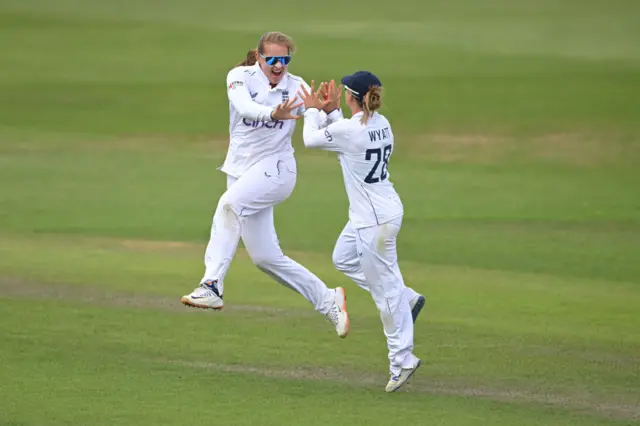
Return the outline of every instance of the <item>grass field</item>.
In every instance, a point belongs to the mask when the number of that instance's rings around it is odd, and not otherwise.
[[[297,3],[285,0],[268,7],[255,0],[240,3],[197,0],[0,0],[0,425],[387,425],[628,425],[640,422],[640,25],[640,4],[630,0],[484,0]],[[305,150],[297,130],[298,187],[291,199],[276,209],[276,224],[284,251],[325,279],[330,287],[343,285],[348,292],[352,331],[344,341],[307,302],[257,270],[241,248],[225,283],[225,311],[216,313],[187,310],[178,301],[198,283],[213,210],[224,187],[223,175],[215,169],[226,155],[228,111],[224,82],[228,67],[241,60],[263,32],[276,29],[292,34],[300,46],[290,70],[308,80],[334,78],[364,67],[378,73],[386,86],[384,112],[393,122],[397,146],[390,167],[391,178],[404,200],[406,215],[398,249],[406,282],[428,297],[427,313],[416,324],[416,350],[424,365],[401,393],[385,394],[387,357],[380,321],[372,299],[333,268],[330,251],[347,218],[347,202],[337,161],[332,154]]]

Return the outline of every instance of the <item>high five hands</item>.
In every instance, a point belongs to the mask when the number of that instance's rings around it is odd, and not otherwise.
[[[298,97],[288,100],[281,104],[277,105],[276,109],[271,114],[271,120],[285,120],[292,119],[296,120],[302,117],[293,113],[295,110],[304,105],[306,109],[315,108],[322,110],[328,113],[340,108],[340,104],[342,91],[342,85],[336,87],[336,83],[333,79],[328,83],[322,82],[316,92],[315,87],[315,80],[312,80],[311,86],[309,91],[304,85],[301,85],[301,90],[298,91]],[[295,102],[300,98],[302,102]]]
[[[322,82],[317,91],[315,89],[315,82],[313,79],[309,90],[303,85],[301,85],[301,89],[298,91],[298,95],[302,100],[306,109],[315,108],[323,110],[327,113],[339,108],[342,90],[342,86],[337,87],[334,80],[328,83]]]
[[[322,83],[320,89],[324,91],[322,91],[322,98],[328,101],[324,108],[325,113],[329,113],[337,109],[340,109],[341,102],[341,98],[343,86],[339,85],[337,88],[334,80],[332,80],[328,83]]]

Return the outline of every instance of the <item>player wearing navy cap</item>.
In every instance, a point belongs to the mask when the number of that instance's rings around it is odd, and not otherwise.
[[[344,119],[339,108],[342,86],[336,88],[335,82],[323,83],[316,93],[313,81],[309,92],[305,86],[301,86],[299,93],[305,105],[303,136],[305,146],[336,152],[340,161],[349,202],[349,220],[337,241],[333,255],[334,264],[360,287],[370,292],[380,313],[387,342],[391,377],[386,387],[386,392],[392,392],[401,387],[420,365],[421,360],[413,354],[413,323],[425,303],[424,297],[405,285],[398,265],[396,242],[403,218],[403,205],[389,178],[389,161],[394,149],[394,136],[389,121],[380,113],[382,85],[378,77],[367,71],[360,71],[341,79],[345,92],[345,101],[352,113],[351,119]]]

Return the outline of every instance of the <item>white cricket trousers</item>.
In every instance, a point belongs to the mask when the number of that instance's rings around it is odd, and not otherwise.
[[[362,228],[354,228],[350,222],[347,223],[336,243],[333,254],[333,262],[337,269],[344,273],[363,289],[369,291],[379,311],[387,342],[391,374],[399,374],[401,369],[413,367],[417,359],[413,353],[413,322],[410,307],[410,299],[418,294],[406,287],[399,267],[396,248],[396,239],[401,228],[402,218],[398,218],[384,224]]]
[[[319,278],[304,267],[282,253],[274,225],[274,206],[286,200],[292,193],[296,183],[297,167],[293,153],[272,155],[256,163],[239,178],[227,175],[227,189],[220,199],[213,217],[210,239],[205,252],[205,272],[201,282],[212,280],[217,282],[217,288],[222,296],[224,284],[224,278],[229,268],[241,237],[249,255],[256,266],[283,285],[299,293],[314,306],[317,311],[323,314],[328,313],[333,302],[333,294]]]

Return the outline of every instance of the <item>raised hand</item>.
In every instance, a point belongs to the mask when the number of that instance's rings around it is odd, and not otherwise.
[[[274,120],[282,120],[293,119],[297,120],[301,116],[293,114],[293,111],[297,109],[304,104],[302,102],[295,104],[297,97],[293,99],[290,99],[283,103],[278,105],[275,110],[271,114],[271,118]]]
[[[321,92],[323,88],[322,84],[316,92],[315,87],[315,82],[313,79],[312,81],[309,92],[304,85],[300,86],[301,90],[298,91],[298,95],[303,101],[304,105],[306,109],[312,108],[316,108],[320,110],[324,109],[328,101],[323,101],[321,98]]]
[[[323,89],[322,93],[323,99],[326,103],[323,109],[327,114],[335,110],[340,108],[341,102],[341,98],[343,86],[342,85],[336,86],[335,80],[332,80],[328,83],[322,83],[321,88]]]

